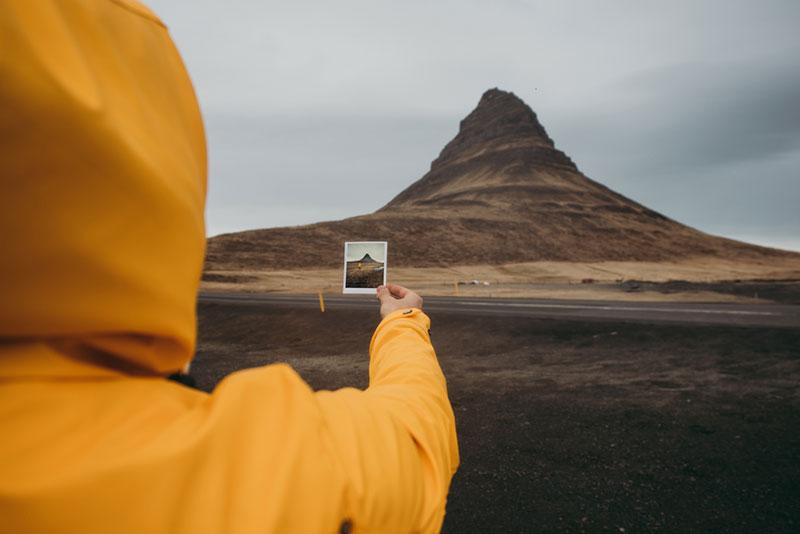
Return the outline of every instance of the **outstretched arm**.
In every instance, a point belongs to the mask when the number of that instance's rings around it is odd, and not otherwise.
[[[450,480],[459,462],[454,417],[447,394],[445,379],[438,364],[428,333],[430,321],[421,309],[422,301],[416,294],[399,286],[389,286],[378,290],[383,318],[373,336],[370,347],[370,386],[364,391],[348,388],[333,392],[318,392],[317,397],[333,442],[334,453],[349,482],[347,501],[355,532],[438,532],[442,523]]]

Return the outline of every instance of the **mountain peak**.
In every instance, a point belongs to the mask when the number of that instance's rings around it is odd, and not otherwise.
[[[580,173],[570,158],[556,148],[533,110],[514,93],[492,88],[483,93],[477,106],[461,121],[458,134],[445,146],[427,174],[398,195],[381,210],[423,205],[427,209],[436,206],[469,205],[506,210],[509,203],[518,204],[527,200],[542,199],[543,187],[559,187]]]
[[[510,146],[517,147],[524,146],[554,148],[554,143],[540,123],[536,114],[526,103],[512,92],[503,91],[497,88],[492,88],[483,93],[476,108],[460,122],[459,133],[442,151],[439,157],[432,163],[432,168],[445,164],[453,160],[463,160],[478,149],[484,154],[487,149],[502,149]]]

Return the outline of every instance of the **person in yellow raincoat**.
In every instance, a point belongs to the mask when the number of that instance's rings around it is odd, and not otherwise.
[[[450,480],[459,462],[454,419],[419,297],[398,286],[379,290],[384,315],[370,343],[369,388],[313,392],[287,364],[234,372],[207,394],[164,379],[190,361],[195,347],[195,300],[203,262],[206,153],[203,126],[192,85],[164,24],[149,10],[133,0],[8,0],[0,4],[0,532],[177,533],[437,532],[441,527]]]

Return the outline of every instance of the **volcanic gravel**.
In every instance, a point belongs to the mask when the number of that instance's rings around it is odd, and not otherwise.
[[[488,318],[436,313],[432,318],[432,337],[447,380],[458,428],[462,464],[451,486],[444,532],[800,532],[800,334],[799,330],[556,321],[514,317]],[[200,387],[210,391],[219,380],[234,370],[281,361],[290,363],[316,389],[367,385],[367,347],[378,318],[376,312],[328,309],[325,313],[249,305],[203,304],[199,306],[199,345],[193,371]]]

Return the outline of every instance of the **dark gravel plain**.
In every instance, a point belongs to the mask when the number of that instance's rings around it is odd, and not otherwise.
[[[452,485],[443,532],[800,532],[800,330],[561,321],[508,317],[483,317],[438,313],[433,316],[432,335],[448,384],[457,420],[462,463]],[[290,363],[316,390],[367,385],[367,348],[378,319],[376,312],[329,309],[324,313],[273,306],[207,303],[199,305],[199,344],[193,372],[201,388],[208,390],[231,371],[280,361]]]

